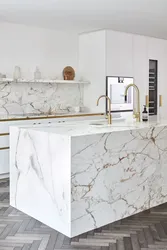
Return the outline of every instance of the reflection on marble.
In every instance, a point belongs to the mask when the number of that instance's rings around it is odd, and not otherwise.
[[[100,133],[92,129],[92,134],[78,134],[68,124],[60,134],[60,127],[49,131],[36,128],[19,128],[15,127],[11,128],[10,142],[11,142],[10,176],[11,180],[10,195],[10,204],[15,207],[66,235],[72,237],[115,221],[166,202],[167,202],[167,125],[151,125],[141,128],[118,129],[112,132]],[[79,129],[85,129],[84,126]]]
[[[78,106],[82,106],[83,102],[83,98],[82,96],[83,90],[83,86],[79,84],[71,84],[41,83],[4,83],[0,82],[0,115],[5,114],[24,114],[28,113],[43,114],[49,114],[63,112],[70,112],[72,107]]]
[[[70,139],[67,137],[60,137],[56,135],[49,134],[45,134],[41,137],[39,132],[33,131],[32,132],[22,131],[14,127],[11,129],[10,156],[10,204],[15,207],[39,220],[43,220],[45,224],[51,225],[49,227],[55,228],[66,235],[70,235],[70,170],[69,166],[70,156]],[[61,144],[65,144],[62,151]],[[56,140],[57,145],[54,144]]]

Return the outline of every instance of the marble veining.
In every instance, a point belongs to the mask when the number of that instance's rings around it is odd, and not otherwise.
[[[94,136],[80,137],[80,143],[81,147],[78,148],[77,138],[73,138],[72,157],[72,213],[72,227],[75,231],[78,227],[86,231],[118,220],[163,203],[167,201],[167,186],[166,182],[167,174],[167,126],[159,128],[152,127],[148,129],[128,131],[124,132],[98,135]]]
[[[70,237],[72,237],[129,216],[158,205],[167,202],[167,121],[160,124],[148,125],[144,124],[143,127],[115,130],[110,132],[100,133],[95,130],[90,134],[76,134],[73,127],[73,132],[65,134],[65,127],[63,133],[59,133],[59,129],[41,131],[41,126],[35,128],[23,128],[11,127],[11,155],[10,159],[11,175],[11,194],[10,201],[11,205],[28,214],[55,229]],[[66,131],[69,131],[71,125],[66,125]],[[78,126],[76,123],[76,130]]]
[[[77,83],[73,84],[67,84],[69,83],[64,84],[48,83],[29,83],[31,82],[23,83],[6,83],[0,82],[0,115],[17,114],[25,114],[29,113],[34,114],[32,113],[39,114],[52,114],[64,112],[71,112],[71,109],[76,106],[83,106],[83,86]]]

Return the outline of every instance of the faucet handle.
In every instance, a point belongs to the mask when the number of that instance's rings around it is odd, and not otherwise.
[[[141,113],[137,112],[134,114],[134,118],[136,118],[138,120],[140,118],[140,114]]]
[[[133,111],[133,118],[136,118],[136,108],[134,108]]]

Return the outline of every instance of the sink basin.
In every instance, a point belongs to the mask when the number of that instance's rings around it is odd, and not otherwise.
[[[107,127],[105,128],[110,127],[130,127],[128,128],[132,127],[135,127],[135,123],[134,125],[132,124],[126,124],[114,123],[110,124],[106,123],[95,122],[93,123],[94,122],[90,123],[90,126],[100,128],[102,128]]]
[[[104,123],[91,123],[89,124],[93,127],[105,127],[112,126],[112,124]]]

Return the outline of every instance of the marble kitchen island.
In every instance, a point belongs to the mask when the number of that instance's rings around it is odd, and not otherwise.
[[[88,231],[105,225],[158,205],[167,202],[167,121],[147,123],[114,123],[110,126],[107,125],[103,126],[89,125],[90,121],[84,122],[83,121],[61,125],[41,125],[34,127],[22,126],[24,127],[11,127],[10,132],[10,204],[21,211],[33,217],[69,237],[73,237]]]

